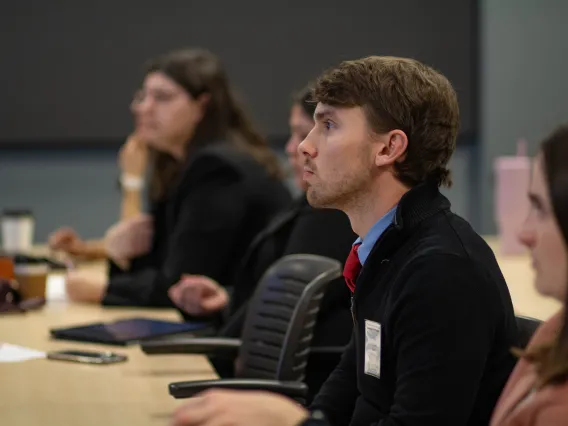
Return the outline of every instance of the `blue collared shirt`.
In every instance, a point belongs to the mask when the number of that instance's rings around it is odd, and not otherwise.
[[[389,225],[393,222],[396,212],[397,206],[395,206],[373,225],[363,239],[359,237],[353,244],[361,244],[357,252],[361,265],[364,265],[372,249],[377,241]]]

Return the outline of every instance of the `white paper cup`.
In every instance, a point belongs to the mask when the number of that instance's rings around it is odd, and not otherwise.
[[[29,251],[32,247],[33,243],[33,238],[35,223],[32,213],[30,211],[22,210],[7,210],[2,215],[1,221],[2,239],[2,247],[4,252],[11,253],[20,253]]]

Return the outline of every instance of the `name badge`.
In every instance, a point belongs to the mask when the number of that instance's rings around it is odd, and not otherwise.
[[[365,320],[365,352],[364,373],[368,375],[380,378],[381,356],[381,324],[369,320]]]

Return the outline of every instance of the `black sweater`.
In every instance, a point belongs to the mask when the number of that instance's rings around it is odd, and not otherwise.
[[[492,251],[480,236],[475,233],[468,223],[450,211],[450,203],[433,185],[423,184],[409,191],[399,203],[394,222],[376,243],[359,276],[351,303],[355,324],[353,337],[339,364],[314,401],[311,408],[323,410],[332,425],[423,426],[462,426],[487,425],[495,404],[515,362],[509,350],[516,342],[516,328],[513,308],[508,289]],[[366,319],[380,324],[380,378],[364,373]]]
[[[274,218],[271,222],[255,239],[244,258],[243,265],[237,274],[233,290],[230,317],[219,334],[225,337],[240,338],[248,306],[248,302],[262,276],[273,263],[282,257],[291,254],[305,253],[325,256],[339,260],[343,263],[350,251],[356,236],[352,230],[347,216],[341,211],[329,209],[314,209],[308,203],[304,195],[293,203],[286,211]],[[342,277],[329,284],[322,301],[314,332],[312,346],[346,346],[350,339],[352,330],[351,316],[349,308],[350,292]],[[310,399],[320,388],[340,359],[340,355],[311,353],[308,364],[306,382],[310,389]],[[234,374],[233,363],[217,359],[212,359],[213,364],[222,377],[230,377]]]
[[[227,142],[217,142],[203,147],[194,152],[180,176],[178,183],[174,185],[165,200],[153,204],[151,209],[154,220],[154,239],[151,251],[148,255],[135,259],[129,271],[121,271],[114,267],[110,269],[109,285],[103,301],[105,305],[161,306],[173,306],[167,294],[169,288],[179,280],[182,274],[206,275],[224,285],[230,285],[244,253],[254,237],[268,223],[270,219],[290,203],[291,197],[283,182],[269,176],[265,168],[250,155]]]
[[[310,206],[304,195],[293,202],[289,209],[274,218],[271,222],[254,240],[245,256],[242,266],[235,278],[230,311],[231,318],[225,329],[223,334],[229,337],[240,337],[246,311],[242,308],[251,297],[263,275],[269,267],[283,256],[302,253],[326,256],[344,262],[348,255],[356,236],[352,230],[347,216],[341,211],[330,209],[315,209]],[[321,305],[312,346],[347,346],[352,331],[349,308],[350,293],[342,277],[330,284]]]

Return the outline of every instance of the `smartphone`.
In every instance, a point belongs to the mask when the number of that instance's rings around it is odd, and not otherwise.
[[[47,358],[53,360],[57,360],[91,364],[112,364],[127,361],[127,356],[109,352],[96,352],[73,350],[67,350],[63,351],[47,352]]]

